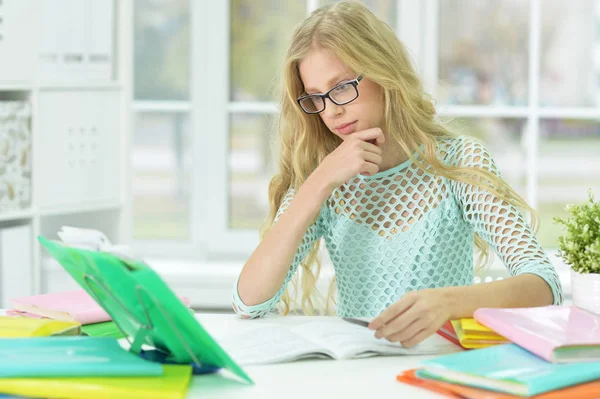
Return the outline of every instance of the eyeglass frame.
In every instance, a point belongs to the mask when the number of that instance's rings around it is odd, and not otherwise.
[[[325,93],[323,94],[305,94],[301,96],[296,100],[300,108],[307,114],[318,114],[322,112],[326,109],[326,99],[329,98],[334,104],[339,105],[345,105],[350,103],[358,98],[360,94],[358,87],[359,82],[364,78],[363,73],[356,78],[352,80],[339,83]],[[351,100],[341,103],[339,103],[333,99],[330,95],[331,92],[339,87],[347,84],[351,84],[354,88],[356,92],[356,97]],[[304,109],[301,104],[301,101],[309,97],[318,97],[322,99],[323,103],[323,109],[319,111],[313,112],[309,112]]]

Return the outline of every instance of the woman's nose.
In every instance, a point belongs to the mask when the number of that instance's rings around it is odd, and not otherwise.
[[[344,112],[343,111],[343,106],[338,105],[336,104],[328,98],[326,99],[325,100],[326,104],[324,112],[327,117],[332,118],[339,115]]]

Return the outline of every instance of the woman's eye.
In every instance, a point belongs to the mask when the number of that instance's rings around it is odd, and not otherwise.
[[[348,86],[347,84],[343,84],[345,85],[338,86],[334,91],[340,93],[338,92],[343,92],[347,90]]]

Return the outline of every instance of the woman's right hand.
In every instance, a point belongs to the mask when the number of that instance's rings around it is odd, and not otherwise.
[[[358,174],[369,175],[373,175],[379,171],[379,166],[382,160],[381,156],[382,152],[381,146],[384,142],[384,137],[381,128],[373,128],[354,133],[345,140],[331,153],[324,159],[313,173],[321,179],[324,179],[331,189],[337,188]]]

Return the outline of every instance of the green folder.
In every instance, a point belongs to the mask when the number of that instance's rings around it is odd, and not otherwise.
[[[131,344],[130,351],[136,354],[140,353],[142,345],[149,345],[167,354],[167,360],[181,364],[194,364],[200,367],[218,367],[227,369],[248,382],[253,383],[251,379],[230,357],[206,331],[155,271],[142,261],[123,258],[113,254],[70,247],[40,236],[38,241],[96,301],[110,316]]]
[[[84,325],[81,326],[81,330],[82,334],[92,337],[110,337],[119,339],[124,337],[123,332],[119,328],[114,321],[110,321],[104,322]]]

